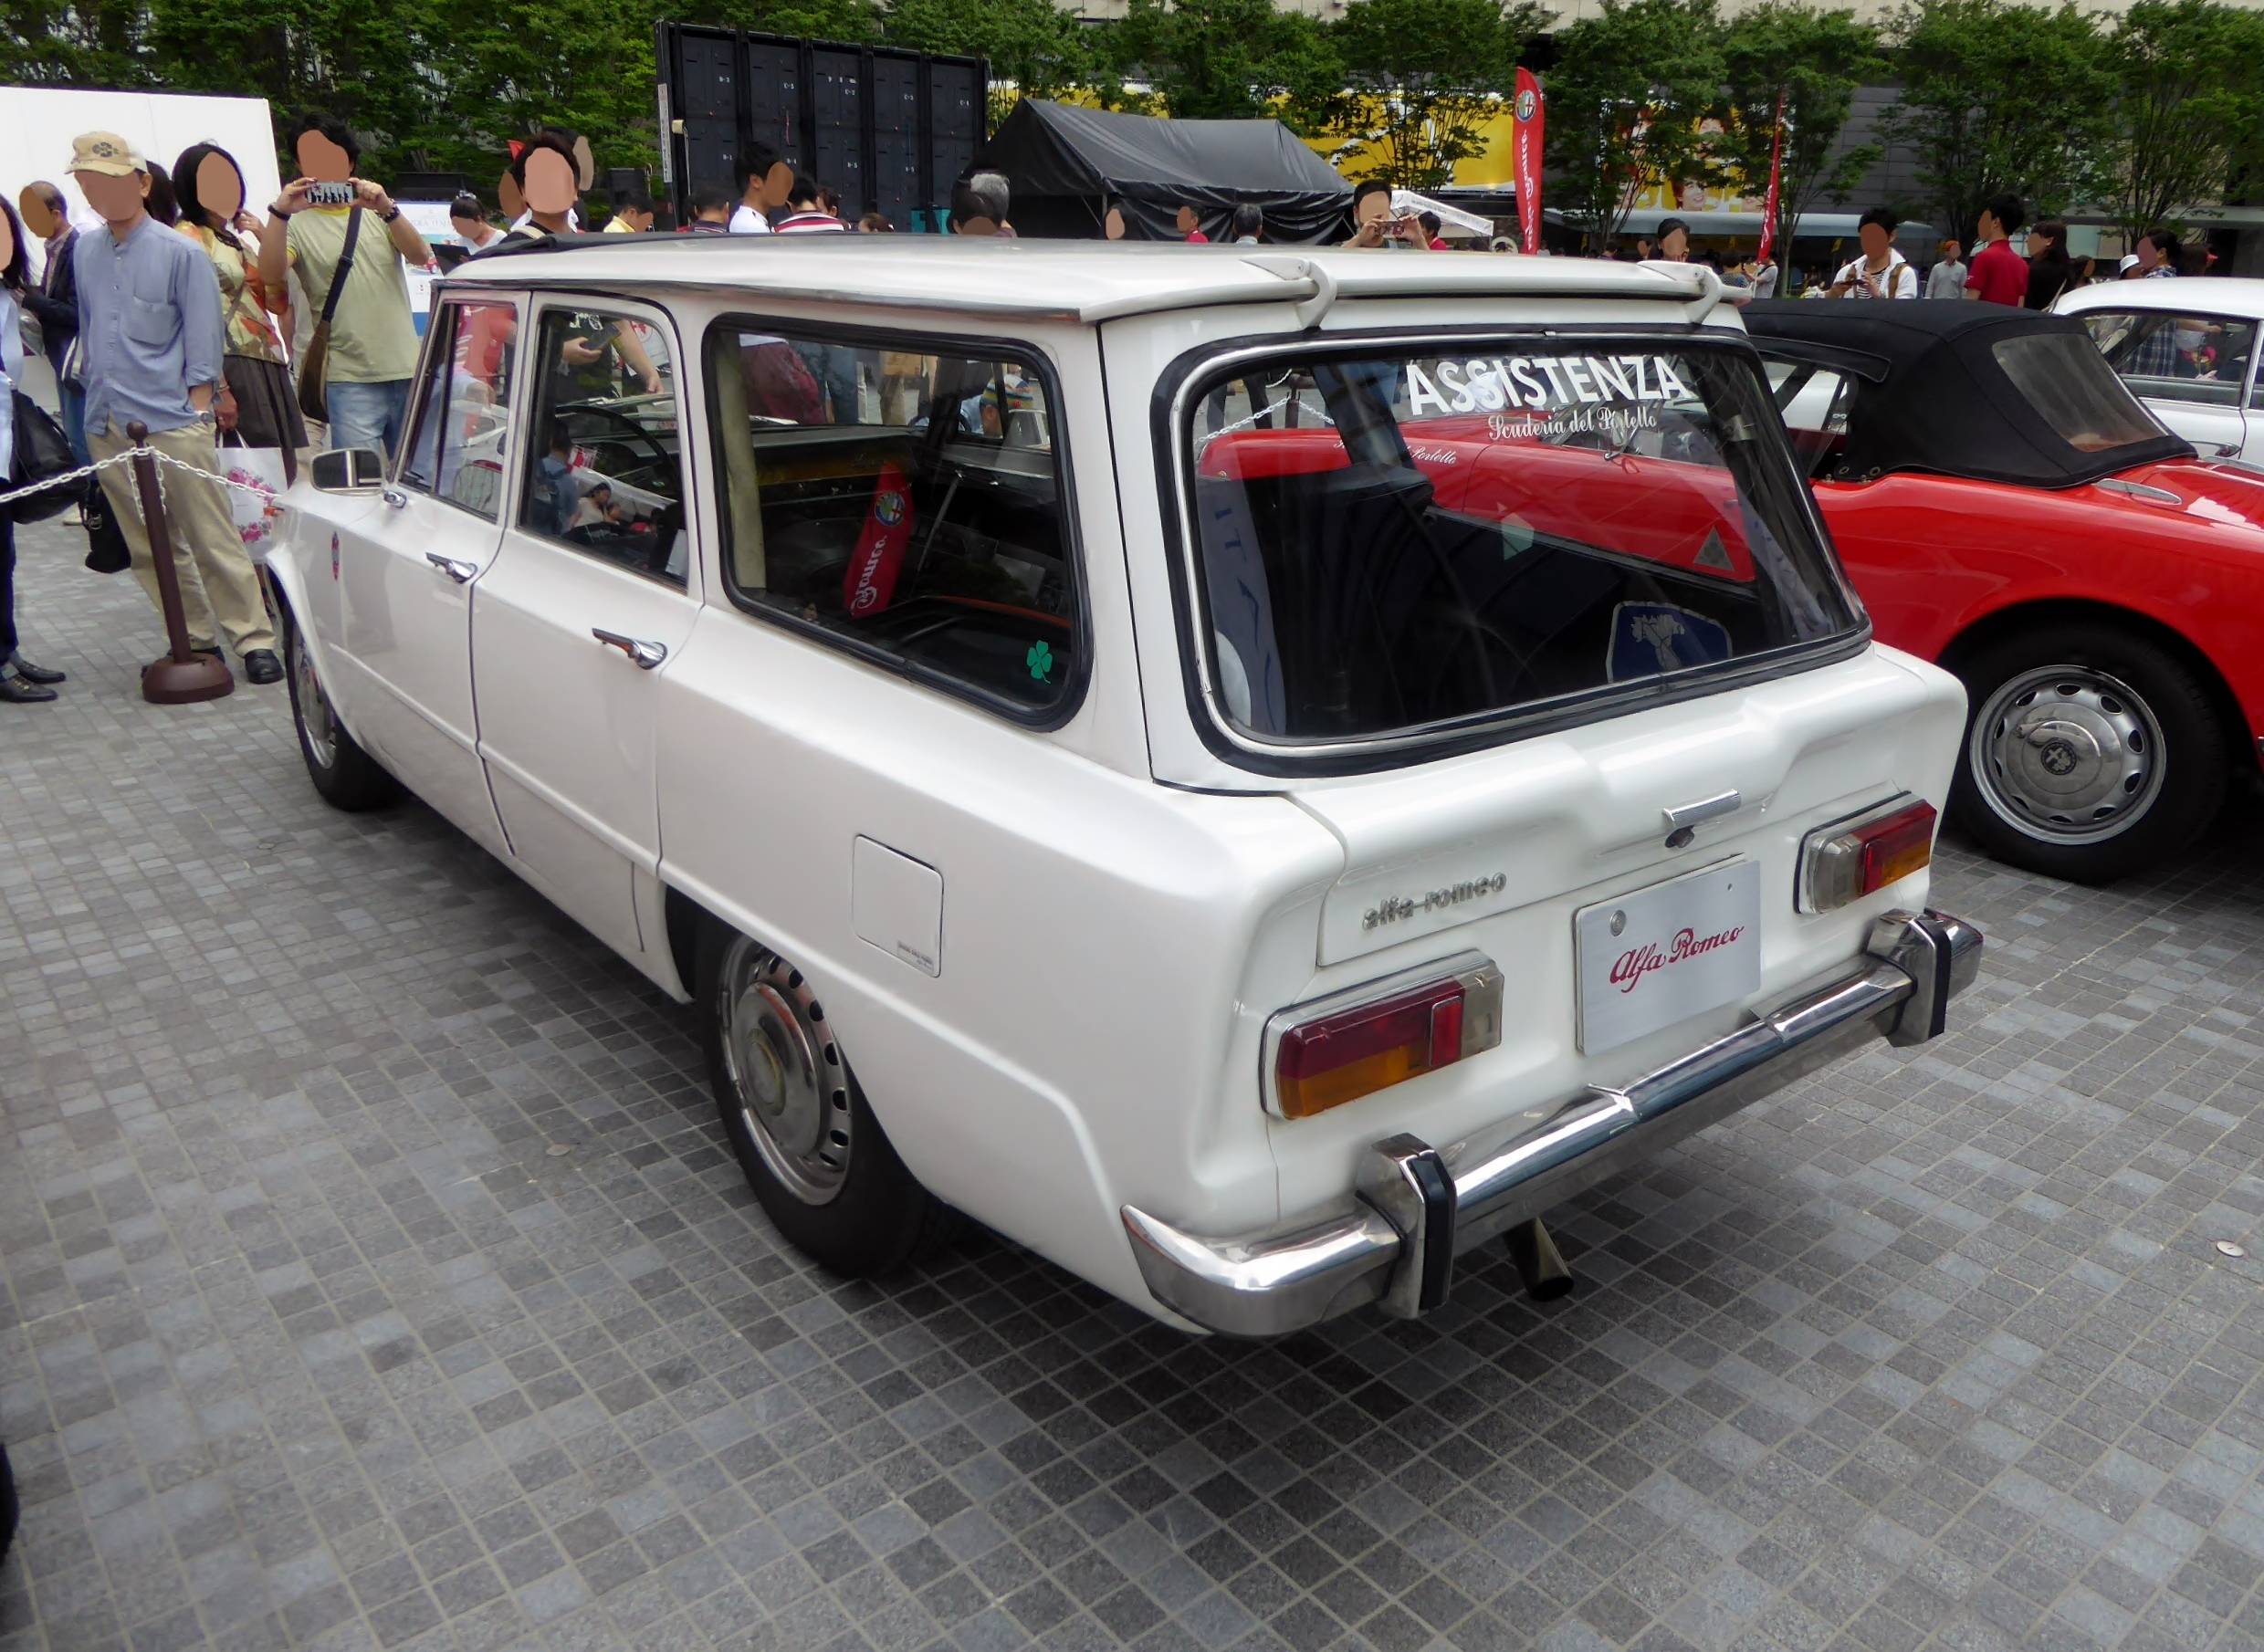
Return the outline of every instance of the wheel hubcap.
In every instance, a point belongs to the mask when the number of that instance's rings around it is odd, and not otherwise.
[[[290,647],[292,679],[299,718],[309,754],[314,762],[327,770],[336,761],[336,728],[326,697],[305,643],[294,632]]]
[[[2165,762],[2159,725],[2152,711],[2125,683],[2091,667],[2055,664],[2024,673],[1999,687],[1979,709],[1973,728],[1968,754],[1977,790],[1994,813],[2034,837],[2070,844],[2102,842],[2127,831],[2143,817],[2160,793]]]
[[[794,1196],[813,1206],[829,1202],[838,1192],[849,1166],[852,1124],[847,1070],[823,1011],[806,980],[784,959],[742,936],[733,941],[720,973],[717,1010],[727,1074],[747,1134],[772,1175]]]

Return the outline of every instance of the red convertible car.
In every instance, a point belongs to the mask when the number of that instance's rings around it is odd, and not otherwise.
[[[2264,728],[2264,472],[2199,460],[2132,396],[2075,320],[1980,304],[1754,303],[1742,312],[1831,536],[1882,642],[1944,664],[1967,684],[1971,716],[1953,797],[1961,822],[1997,859],[2075,880],[2103,881],[2145,866],[2187,845],[2217,813],[2237,768],[2255,773]],[[1607,639],[1552,638],[1546,645],[1607,647],[1612,678],[1673,671],[1738,654],[1736,618],[1771,589],[1766,562],[1784,554],[1741,498],[1732,468],[1760,463],[1733,428],[1682,416],[1680,386],[1630,382],[1632,357],[1440,358],[1399,369],[1352,361],[1324,372],[1390,399],[1406,450],[1396,461],[1438,518],[1499,529],[1503,557],[1522,567],[1536,549],[1571,543],[1652,570],[1651,601],[1620,603]],[[1351,467],[1342,420],[1357,402],[1286,381],[1213,389],[1193,456],[1200,476],[1253,482]],[[1491,638],[1539,620],[1510,612],[1463,568],[1471,627]],[[1211,591],[1213,608],[1228,612],[1233,593]]]

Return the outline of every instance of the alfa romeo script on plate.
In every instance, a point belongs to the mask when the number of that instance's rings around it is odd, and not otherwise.
[[[1574,914],[1580,1050],[1587,1054],[1599,1053],[1758,990],[1760,968],[1759,876],[1756,863],[1741,858],[1580,909]]]

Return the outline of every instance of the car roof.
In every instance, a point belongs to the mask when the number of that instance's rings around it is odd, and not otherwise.
[[[2053,308],[2062,314],[2099,308],[2170,310],[2185,313],[2204,312],[2248,318],[2264,318],[2264,279],[2224,277],[2180,277],[2172,278],[2139,278],[2107,282],[2079,288],[2063,296]]]
[[[1392,254],[1372,249],[1221,246],[861,234],[734,235],[678,234],[575,235],[487,249],[465,260],[447,279],[451,283],[750,291],[778,298],[1093,321],[1128,315],[1234,303],[1334,301],[1337,297],[1599,297],[1683,305],[1700,320],[1719,298],[1719,283],[1702,267],[1638,266],[1597,260],[1481,254]]]
[[[1979,301],[1756,301],[1743,312],[1746,327],[1764,354],[1850,375],[1854,382],[1848,432],[1831,478],[1860,481],[1893,472],[1924,472],[2026,486],[2058,487],[2078,486],[2152,460],[2191,455],[2193,449],[2147,413],[2094,348],[2088,329],[2073,318]],[[2056,338],[2062,351],[2050,393],[2081,398],[2081,407],[2042,406],[2035,381],[2009,370],[2000,345]],[[2073,441],[2063,432],[2061,413],[2113,416],[2154,434],[2112,446]]]

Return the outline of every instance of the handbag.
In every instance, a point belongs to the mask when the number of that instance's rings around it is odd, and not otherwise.
[[[12,391],[13,448],[7,481],[11,489],[53,480],[78,468],[77,460],[58,423],[21,390]],[[10,519],[19,525],[44,520],[83,500],[87,492],[85,477],[74,484],[51,487],[5,507]]]
[[[327,423],[326,382],[327,357],[331,323],[356,255],[359,230],[364,210],[357,204],[349,214],[343,246],[317,323],[301,359],[297,394],[302,413],[310,420]]]
[[[232,519],[246,549],[257,561],[265,561],[278,510],[274,499],[288,487],[284,450],[246,444],[238,437],[230,437],[216,448],[219,468],[231,486],[227,489]]]
[[[90,548],[83,562],[87,570],[99,573],[124,572],[131,565],[131,550],[111,511],[107,494],[99,486],[89,490],[82,509]]]

